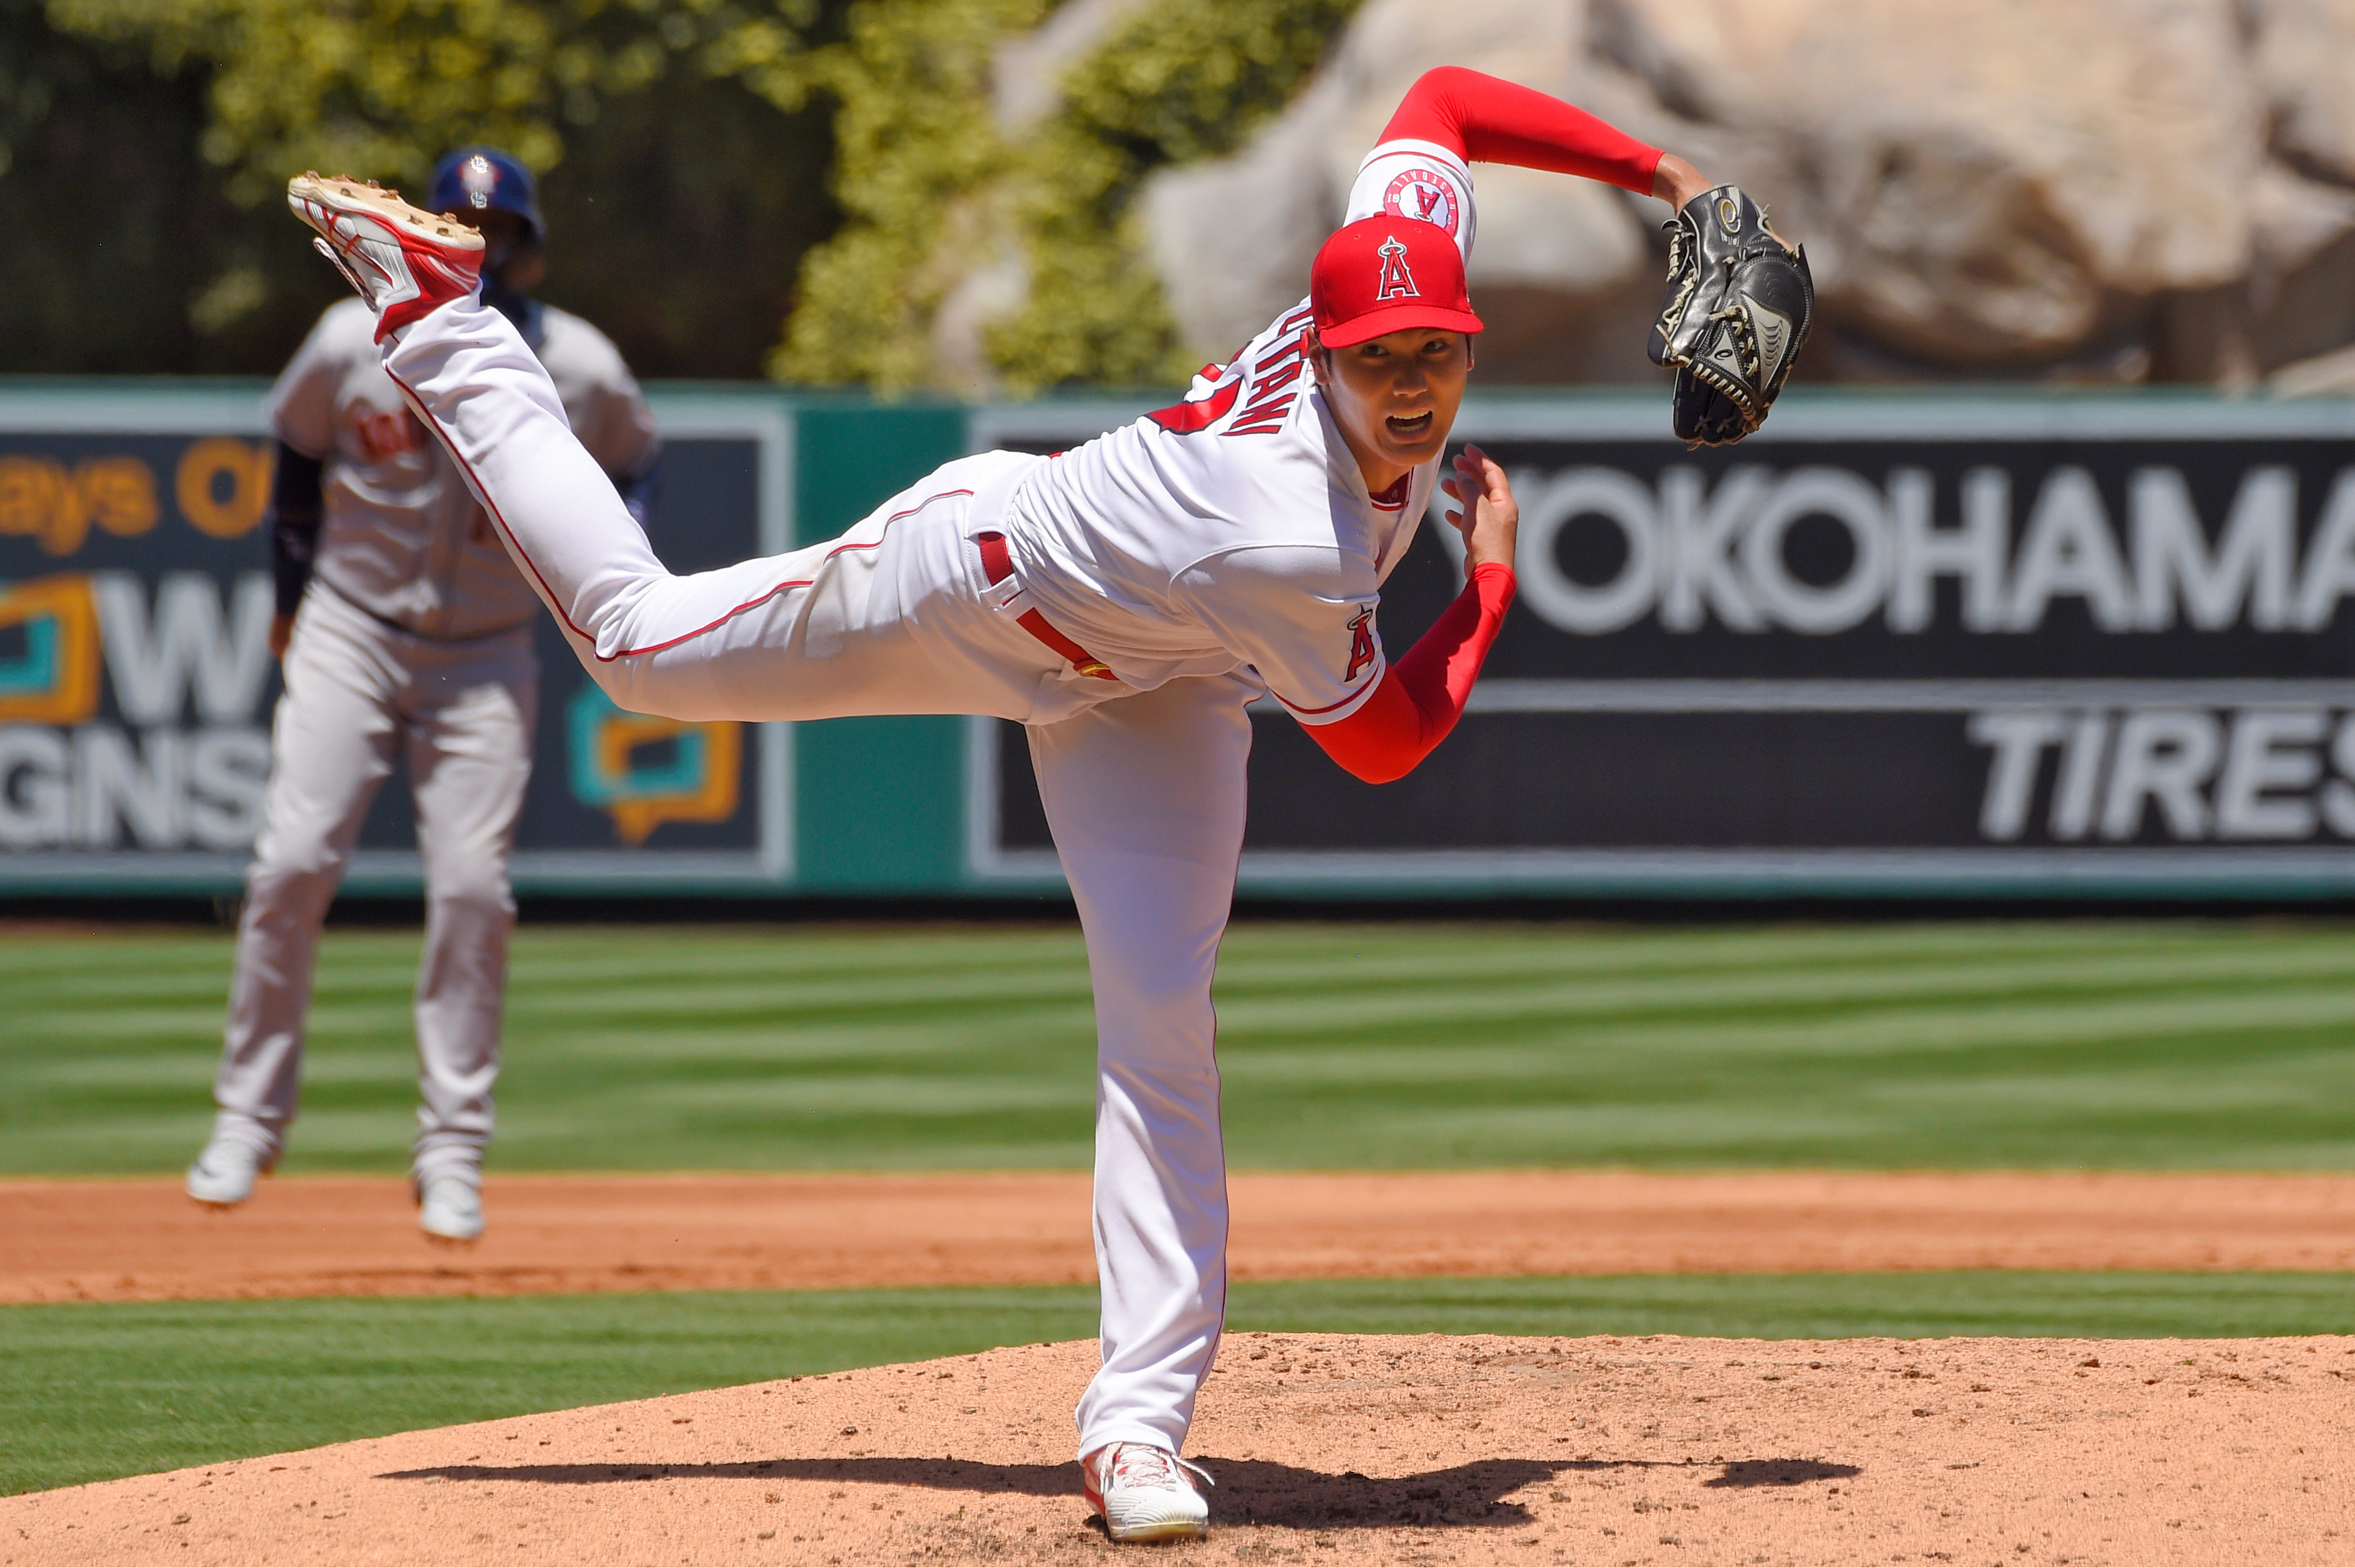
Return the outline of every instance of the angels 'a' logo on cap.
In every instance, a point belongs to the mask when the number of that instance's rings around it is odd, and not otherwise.
[[[1393,235],[1386,238],[1377,251],[1381,265],[1376,298],[1378,302],[1399,297],[1422,297],[1406,263],[1406,246]]]

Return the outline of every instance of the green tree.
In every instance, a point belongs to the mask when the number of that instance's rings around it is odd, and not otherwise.
[[[1046,125],[1010,142],[993,114],[991,68],[996,45],[1044,15],[1039,0],[864,0],[850,11],[849,40],[813,62],[814,77],[837,99],[836,188],[847,222],[805,264],[803,296],[773,368],[784,379],[911,388],[931,375],[932,319],[952,286],[992,240],[1012,234],[1028,272],[1027,302],[987,333],[989,359],[1018,391],[1079,383],[1134,385],[1182,379],[1187,372],[1156,277],[1143,256],[1131,204],[1145,177],[1158,166],[1231,152],[1294,95],[1359,0],[1167,0],[1144,7],[1064,76],[1062,106]]]
[[[342,284],[283,239],[282,221],[231,203],[197,150],[207,117],[205,72],[191,64],[162,70],[139,48],[76,36],[52,27],[37,0],[0,0],[0,211],[8,214],[10,239],[0,250],[0,370],[25,373],[229,372],[276,368]],[[278,301],[275,312],[253,315],[262,301]]]
[[[758,7],[705,0],[48,0],[49,17],[61,27],[90,37],[145,45],[160,70],[175,70],[192,59],[210,65],[209,111],[201,147],[208,162],[229,170],[231,197],[250,203],[274,197],[288,174],[304,168],[421,181],[441,151],[470,139],[503,145],[537,170],[555,166],[566,150],[562,123],[592,123],[603,100],[645,90],[678,57],[697,57],[709,75],[756,72],[772,98],[790,99],[805,34],[820,19],[817,0],[785,0]]]
[[[553,233],[549,297],[601,321],[645,374],[750,375],[899,390],[936,379],[932,335],[943,303],[984,254],[1018,256],[1028,279],[1028,300],[987,333],[989,361],[1011,387],[1151,382],[1183,374],[1157,280],[1141,257],[1130,206],[1154,167],[1231,150],[1295,91],[1357,0],[1166,0],[1140,10],[1065,78],[1063,106],[1047,124],[1016,138],[1000,133],[990,99],[997,48],[1046,16],[1055,0],[0,0],[0,202],[42,216],[0,260],[11,297],[0,303],[0,369],[270,370],[282,361],[336,285],[287,235],[276,197],[287,175],[308,166],[416,187],[447,147],[474,140],[505,145],[542,174]]]
[[[737,77],[709,78],[691,62],[677,62],[644,91],[603,100],[592,123],[566,126],[567,156],[542,181],[543,207],[551,229],[549,276],[542,296],[592,320],[616,340],[640,376],[758,379],[784,330],[805,255],[841,224],[826,182],[833,154],[828,103],[817,99],[787,115]]]
[[[994,124],[990,97],[996,48],[1007,37],[1037,23],[1048,8],[1044,0],[860,0],[849,8],[846,38],[813,61],[813,76],[837,102],[834,192],[845,217],[843,227],[805,261],[800,300],[772,368],[781,379],[900,390],[924,383],[932,376],[932,320],[965,260],[957,251],[974,242],[1016,157]]]
[[[1156,276],[1145,261],[1132,201],[1155,168],[1231,153],[1293,97],[1359,0],[1167,0],[1146,7],[1066,78],[1064,107],[1031,155],[1023,219],[1033,288],[1023,309],[990,333],[991,357],[1011,383],[1027,389],[1080,382],[1137,384],[1185,380],[1194,366],[1180,348]]]
[[[0,0],[0,208],[35,217],[1,257],[0,370],[272,372],[342,284],[301,243],[278,202],[287,174],[310,166],[420,185],[441,151],[470,140],[507,145],[540,171],[553,236],[549,298],[600,321],[645,375],[755,376],[783,326],[802,254],[837,226],[825,178],[830,150],[826,105],[806,101],[804,61],[833,23],[815,0],[731,6],[681,0],[541,0],[534,5],[450,0]]]

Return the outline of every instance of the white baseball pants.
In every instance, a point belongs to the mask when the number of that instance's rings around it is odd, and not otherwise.
[[[421,1102],[411,1167],[420,1179],[447,1168],[475,1169],[492,1135],[508,939],[515,915],[506,870],[529,771],[538,673],[527,627],[458,643],[418,637],[374,619],[314,579],[306,592],[284,665],[285,691],[274,716],[272,771],[240,923],[225,1045],[216,1081],[217,1129],[277,1157],[297,1109],[304,1024],[321,927],[374,795],[405,749],[429,900],[424,950],[414,1000]]]
[[[1099,1065],[1094,1226],[1102,1296],[1102,1365],[1077,1409],[1081,1453],[1123,1439],[1180,1450],[1224,1320],[1227,1212],[1210,986],[1241,851],[1252,683],[1243,675],[1176,681],[1148,693],[1078,675],[1054,652],[996,611],[974,536],[992,527],[1033,456],[997,453],[954,462],[889,501],[836,541],[708,572],[677,577],[664,568],[602,472],[573,439],[548,376],[502,315],[470,300],[437,311],[387,342],[387,369],[450,451],[587,669],[623,709],[690,720],[805,720],[863,714],[962,713],[1000,716],[1027,723],[1042,799],[1082,921],[1096,1001]]]

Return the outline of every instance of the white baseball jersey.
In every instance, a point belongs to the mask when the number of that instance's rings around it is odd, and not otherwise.
[[[294,450],[323,460],[323,520],[313,572],[340,595],[385,623],[435,639],[472,639],[526,624],[538,613],[538,600],[519,577],[442,447],[419,425],[384,369],[374,337],[375,317],[364,302],[352,298],[325,311],[272,389],[268,409],[277,435]],[[544,336],[536,353],[558,389],[574,433],[609,474],[626,476],[645,473],[660,449],[652,417],[619,351],[597,328],[576,315],[543,305]]]
[[[1305,298],[1260,334],[1226,366],[1205,368],[1184,401],[1042,464],[1010,504],[1007,529],[1021,587],[1047,619],[1135,688],[1151,689],[1179,677],[1220,675],[1248,664],[1302,723],[1321,724],[1348,717],[1369,697],[1386,668],[1374,615],[1380,586],[1407,549],[1438,478],[1436,458],[1380,496],[1369,494],[1305,357],[1311,313]],[[1389,212],[1445,228],[1468,258],[1474,226],[1471,176],[1457,156],[1428,143],[1399,141],[1380,145],[1366,159],[1351,192],[1348,221]]]
[[[1437,477],[1434,461],[1381,496],[1370,496],[1305,362],[1306,303],[1284,312],[1231,362],[1198,377],[1186,401],[1051,460],[1000,452],[958,459],[888,499],[836,540],[681,577],[664,566],[590,453],[566,430],[556,388],[507,322],[476,301],[456,300],[389,336],[385,363],[486,503],[583,667],[621,707],[687,719],[805,720],[855,714],[972,712],[1026,723],[1039,794],[1085,932],[1097,1023],[1095,1238],[1103,1301],[1100,1367],[1076,1413],[1081,1452],[1123,1441],[1181,1450],[1223,1326],[1228,1224],[1212,979],[1240,864],[1253,727],[1246,708],[1263,683],[1309,724],[1356,712],[1384,673],[1372,618],[1381,583],[1409,548]],[[1466,251],[1473,234],[1472,182],[1460,158],[1426,142],[1379,146],[1362,165],[1348,207],[1351,220],[1387,212],[1445,228]],[[1116,677],[1094,679],[1071,643]]]

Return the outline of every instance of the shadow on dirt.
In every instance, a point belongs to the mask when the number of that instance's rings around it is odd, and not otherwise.
[[[1711,1488],[1775,1487],[1857,1476],[1859,1467],[1794,1459],[1754,1459],[1704,1465],[1666,1461],[1593,1459],[1491,1459],[1401,1477],[1375,1478],[1354,1471],[1332,1474],[1270,1462],[1200,1456],[1217,1481],[1210,1496],[1214,1520],[1308,1530],[1348,1528],[1508,1528],[1533,1522],[1526,1507],[1506,1499],[1515,1491],[1567,1473],[1641,1470],[1721,1471],[1700,1484]],[[1075,1498],[1081,1494],[1078,1465],[994,1465],[944,1458],[858,1456],[835,1459],[797,1458],[716,1464],[454,1465],[384,1473],[376,1479],[506,1482],[549,1485],[602,1485],[671,1479],[745,1479],[838,1481],[964,1492]]]
[[[1702,1484],[1711,1488],[1795,1486],[1807,1482],[1851,1477],[1862,1473],[1857,1466],[1791,1459],[1738,1461],[1723,1466],[1723,1474]]]

